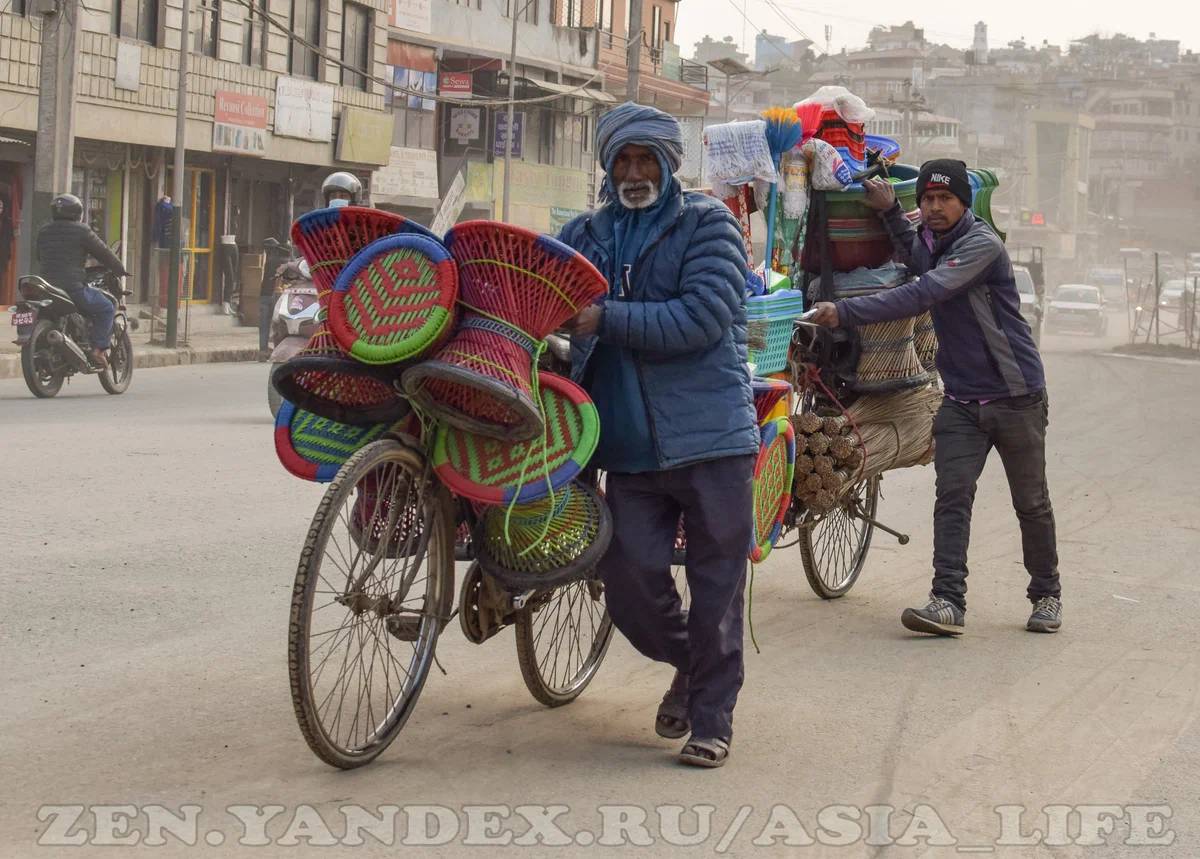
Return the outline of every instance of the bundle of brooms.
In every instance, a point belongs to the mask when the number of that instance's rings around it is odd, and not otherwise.
[[[932,421],[943,395],[936,387],[928,386],[892,393],[867,395],[859,398],[841,416],[823,417],[812,411],[792,416],[796,437],[796,457],[793,494],[803,501],[811,514],[819,515],[832,509],[848,489],[887,470],[927,464],[933,457]]]

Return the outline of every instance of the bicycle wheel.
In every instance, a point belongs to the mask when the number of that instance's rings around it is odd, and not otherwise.
[[[522,675],[528,689],[536,700],[549,707],[561,706],[574,701],[594,678],[611,642],[613,627],[604,604],[603,586],[598,580],[588,579],[570,583],[533,598],[515,616],[515,630],[518,660]]]
[[[800,523],[799,544],[804,571],[812,589],[823,599],[835,599],[844,596],[855,583],[863,567],[873,532],[873,525],[854,514],[861,513],[872,519],[875,518],[879,495],[879,478],[875,477],[859,484],[847,493],[841,504],[815,520]]]
[[[433,662],[436,640],[449,611],[453,593],[454,557],[454,518],[449,493],[433,478],[422,455],[392,438],[369,444],[349,459],[329,486],[312,521],[296,574],[289,630],[289,668],[293,702],[300,729],[313,752],[324,762],[344,770],[361,766],[376,758],[395,739],[410,715]]]

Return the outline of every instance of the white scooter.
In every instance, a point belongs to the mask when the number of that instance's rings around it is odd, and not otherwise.
[[[269,359],[267,384],[269,405],[273,417],[277,416],[283,399],[270,380],[276,367],[290,359],[306,345],[316,329],[319,306],[316,288],[307,262],[302,259],[294,259],[280,267],[276,274],[276,288],[280,293],[273,310],[271,325],[271,342],[274,347]]]

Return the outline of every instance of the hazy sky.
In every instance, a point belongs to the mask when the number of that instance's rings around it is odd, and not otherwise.
[[[1145,40],[1152,31],[1160,38],[1180,39],[1184,48],[1200,49],[1200,3],[1145,0],[1136,3],[1101,0],[1091,3],[1069,3],[1052,0],[1005,0],[1001,2],[952,2],[948,0],[910,0],[906,2],[861,3],[832,3],[827,0],[778,0],[777,5],[796,27],[792,27],[767,0],[681,0],[675,38],[684,56],[692,56],[694,43],[707,34],[719,41],[728,35],[741,44],[744,30],[751,60],[756,27],[793,39],[802,38],[794,28],[799,28],[823,50],[825,42],[824,29],[827,24],[833,27],[832,50],[865,45],[867,34],[873,24],[901,24],[910,19],[919,27],[924,27],[928,39],[964,48],[969,47],[977,20],[987,22],[990,47],[1004,47],[1010,40],[1021,38],[1038,45],[1044,39],[1065,48],[1071,40],[1098,31],[1107,34],[1121,32]],[[903,9],[889,14],[886,9]]]

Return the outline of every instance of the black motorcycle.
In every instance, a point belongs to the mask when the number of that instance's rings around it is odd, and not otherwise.
[[[116,306],[107,366],[93,365],[85,349],[91,338],[89,322],[78,310],[66,292],[37,276],[24,276],[19,279],[19,298],[13,310],[13,323],[17,328],[17,344],[22,346],[22,369],[27,386],[37,398],[53,398],[60,390],[64,380],[75,374],[97,375],[102,386],[109,394],[117,395],[127,391],[132,377],[134,358],[129,331],[137,328],[137,319],[129,319],[124,299],[133,293],[122,289],[119,278],[103,266],[88,266],[87,285],[99,289]]]

